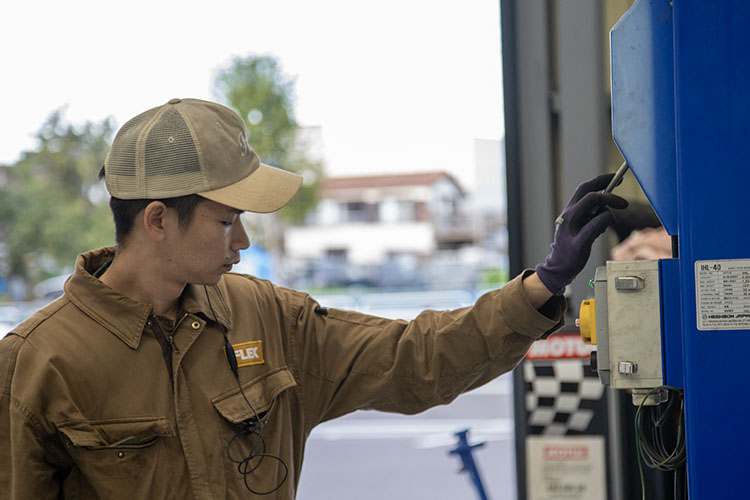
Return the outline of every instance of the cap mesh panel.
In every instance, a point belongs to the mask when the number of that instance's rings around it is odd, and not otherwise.
[[[145,144],[145,179],[148,192],[158,192],[167,195],[174,192],[182,192],[186,189],[202,187],[203,181],[197,149],[185,121],[175,109],[168,109],[159,119],[150,131]]]
[[[141,114],[135,117],[122,126],[113,143],[107,164],[107,176],[124,176],[135,177],[136,173],[136,144],[143,125],[151,119],[158,109],[152,109]]]

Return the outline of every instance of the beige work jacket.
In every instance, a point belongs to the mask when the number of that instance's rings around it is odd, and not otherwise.
[[[123,296],[90,274],[114,255],[111,247],[81,255],[63,296],[19,326],[0,343],[0,497],[11,499],[214,499],[259,498],[247,490],[236,463],[248,455],[257,439],[257,423],[249,435],[241,433],[259,415],[264,422],[263,439],[266,453],[279,457],[288,466],[288,478],[270,498],[293,499],[300,476],[306,438],[317,424],[362,408],[412,414],[449,401],[515,367],[535,339],[559,325],[564,306],[560,298],[553,299],[553,320],[539,313],[527,302],[519,278],[480,298],[475,306],[447,312],[426,311],[410,322],[322,308],[310,296],[245,275],[226,274],[216,287],[188,286],[183,294],[180,317],[174,326],[165,318],[157,319],[168,340],[160,342],[153,324],[152,307]],[[259,493],[276,487],[284,474],[284,466],[275,458],[251,461],[247,484]],[[243,396],[227,359],[221,325],[226,329],[238,367]]]

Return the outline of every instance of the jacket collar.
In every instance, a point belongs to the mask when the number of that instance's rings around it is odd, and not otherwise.
[[[183,311],[192,314],[202,315],[206,320],[223,324],[227,331],[231,329],[231,315],[227,301],[220,288],[224,278],[223,276],[218,285],[213,285],[209,286],[188,284],[183,293],[181,306]]]
[[[76,261],[75,271],[64,285],[65,294],[78,308],[133,349],[137,348],[147,321],[153,310],[151,305],[132,300],[99,280],[92,273],[115,257],[115,247],[106,247],[79,255]],[[226,301],[218,286],[189,285],[183,293],[181,306],[183,311],[192,314],[199,314],[209,321],[217,321],[223,324],[227,329],[231,328],[230,312]]]

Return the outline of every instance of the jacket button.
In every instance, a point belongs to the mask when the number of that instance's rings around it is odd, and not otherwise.
[[[193,321],[191,325],[193,329],[197,330],[198,329],[201,327],[200,323],[196,321]]]
[[[118,451],[116,455],[117,455],[118,458],[124,458],[125,454],[123,451]]]

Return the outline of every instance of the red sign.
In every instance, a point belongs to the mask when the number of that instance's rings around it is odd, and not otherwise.
[[[580,335],[576,334],[559,334],[552,335],[545,340],[539,340],[534,343],[526,354],[526,360],[576,359],[588,359],[591,352],[594,350],[592,345],[585,344],[581,339]]]
[[[552,445],[543,447],[543,459],[549,461],[584,461],[589,459],[589,450],[587,446],[579,446],[573,445],[569,446],[559,445]]]

